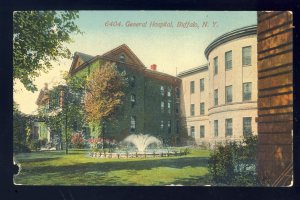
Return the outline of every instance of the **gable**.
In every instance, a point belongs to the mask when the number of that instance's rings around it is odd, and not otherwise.
[[[144,68],[145,66],[144,65],[139,59],[130,49],[127,45],[124,44],[102,55],[102,57],[117,61],[119,61],[123,59],[122,57],[124,57],[124,62],[128,64],[135,65],[139,66]]]
[[[80,65],[84,63],[84,61],[79,57],[78,57],[74,65],[74,69],[78,68]]]
[[[95,56],[93,56],[86,54],[78,52],[75,52],[74,56],[69,72],[70,73],[74,70],[76,69],[83,64],[88,61],[92,59]]]

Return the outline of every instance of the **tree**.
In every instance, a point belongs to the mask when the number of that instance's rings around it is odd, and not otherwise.
[[[79,16],[77,11],[67,11],[63,12],[49,11],[19,11],[13,13],[13,76],[14,80],[19,79],[26,89],[33,92],[38,90],[33,83],[34,79],[40,75],[40,71],[47,72],[52,66],[50,61],[57,61],[62,58],[71,58],[71,51],[63,45],[66,43],[70,43],[71,41],[70,35],[73,33],[81,33],[78,27],[74,22]]]
[[[86,117],[87,121],[92,122],[101,122],[102,120],[109,121],[113,119],[117,110],[118,106],[122,105],[123,101],[124,92],[123,92],[127,85],[127,81],[125,73],[120,73],[117,68],[115,64],[110,62],[107,62],[101,66],[93,72],[87,81],[87,92],[85,98],[85,105]]]
[[[64,142],[65,146],[66,154],[68,154],[68,147],[70,143],[70,140],[72,136],[72,133],[81,131],[82,127],[84,123],[84,112],[82,104],[82,90],[80,90],[78,85],[73,85],[69,78],[70,77],[65,77],[67,82],[71,85],[65,86],[56,86],[49,92],[50,96],[50,103],[49,110],[44,113],[39,114],[44,117],[47,125],[51,131],[56,137],[60,143]],[[61,90],[63,94],[62,102],[58,104],[59,101]]]
[[[117,67],[114,63],[110,62],[106,62],[100,66],[100,68],[96,69],[87,80],[85,100],[84,99],[86,116],[87,121],[98,124],[101,129],[102,139],[103,143],[102,148],[104,148],[104,135],[107,123],[112,121],[116,115],[119,106],[121,106],[123,102],[124,92],[123,92],[127,86],[128,82],[127,81],[125,72],[120,73]]]
[[[256,158],[257,140],[257,136],[248,136],[242,142],[231,141],[227,143],[223,146],[221,145],[216,147],[216,148],[210,156],[208,168],[213,181],[217,184],[233,185],[240,186],[256,186],[259,184],[257,180],[256,171]]]
[[[28,152],[30,151],[29,146],[27,142],[28,134],[30,134],[30,129],[28,132],[28,127],[29,127],[31,122],[30,119],[20,112],[18,106],[19,105],[14,102],[13,103],[13,150],[15,153],[22,152]]]
[[[83,126],[85,122],[84,117],[83,100],[84,96],[84,92],[86,85],[86,77],[84,76],[70,76],[66,73],[65,72],[64,79],[66,80],[67,86],[65,91],[64,92],[64,102],[62,108],[62,116],[64,117],[63,121],[65,122],[64,128],[65,126],[65,138],[66,150],[66,154],[68,154],[68,146],[70,142],[70,140],[72,136],[70,132],[76,132],[81,131]]]

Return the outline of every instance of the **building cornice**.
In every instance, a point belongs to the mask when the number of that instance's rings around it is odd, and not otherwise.
[[[208,56],[212,50],[221,45],[227,42],[231,41],[235,39],[241,38],[246,36],[255,35],[257,34],[257,25],[252,25],[248,26],[233,30],[218,37],[212,42],[208,45],[204,52],[205,55],[208,60]]]
[[[224,104],[219,105],[208,108],[208,111],[210,111],[210,110],[226,106],[229,106],[239,104],[257,104],[257,101],[242,101],[240,102],[236,102]]]
[[[182,78],[182,77],[190,75],[196,73],[203,72],[208,70],[208,64],[204,64],[204,65],[199,66],[191,69],[180,72],[177,76],[177,77]]]

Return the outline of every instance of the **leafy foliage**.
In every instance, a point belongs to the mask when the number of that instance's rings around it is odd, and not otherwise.
[[[20,152],[28,152],[30,151],[29,146],[27,142],[27,138],[30,133],[29,128],[28,130],[30,123],[30,119],[20,112],[18,108],[18,106],[14,101],[13,108],[13,150],[15,153]]]
[[[217,147],[213,152],[209,160],[209,171],[213,181],[217,184],[233,185],[242,186],[252,186],[258,184],[256,174],[256,154],[257,140],[257,136],[253,136],[245,138],[242,142],[232,141],[227,143],[223,146],[221,145]]]
[[[84,139],[81,133],[76,133],[72,135],[71,142],[75,148],[83,148],[84,146]]]
[[[87,93],[85,97],[85,105],[86,117],[89,122],[99,122],[104,119],[109,120],[113,118],[117,110],[117,107],[121,105],[123,101],[122,97],[126,94],[123,92],[128,83],[124,73],[120,73],[117,68],[115,64],[110,62],[107,62],[101,66],[93,72],[87,81]]]
[[[70,34],[75,33],[81,33],[78,27],[74,22],[79,16],[77,11],[67,11],[63,12],[49,11],[19,11],[14,13],[13,18],[13,74],[14,80],[19,79],[26,89],[32,91],[36,91],[37,89],[33,82],[34,78],[38,77],[41,71],[47,72],[52,67],[51,62],[53,61],[57,61],[61,58],[71,58],[71,51],[63,45],[67,43],[71,42]]]
[[[81,101],[82,99],[82,90],[78,89],[78,86],[75,86],[70,83],[67,87],[56,86],[50,91],[50,96],[60,98],[60,92],[63,91],[63,102],[61,107],[52,107],[46,112],[40,113],[46,120],[47,125],[50,129],[55,138],[56,138],[62,147],[61,143],[65,143],[66,151],[70,143],[71,137],[73,132],[81,131],[83,124],[85,123],[84,118],[84,112]],[[57,102],[57,99],[51,99],[50,102],[53,101]],[[52,94],[57,94],[55,95],[51,95]]]

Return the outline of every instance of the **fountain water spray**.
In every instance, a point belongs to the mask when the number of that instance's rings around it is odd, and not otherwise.
[[[138,152],[144,152],[145,150],[149,145],[154,143],[158,145],[161,145],[162,143],[160,140],[153,136],[140,134],[133,134],[131,135],[130,135],[123,140],[125,142],[131,143],[136,146],[136,147],[138,150]]]

